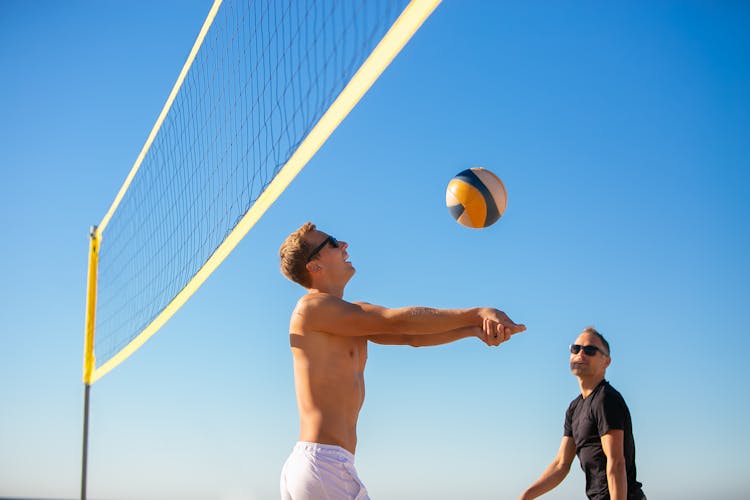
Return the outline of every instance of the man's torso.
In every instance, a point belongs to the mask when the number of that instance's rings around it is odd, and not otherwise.
[[[636,481],[635,450],[630,412],[622,396],[605,380],[586,398],[578,397],[572,401],[566,414],[565,434],[573,437],[576,447],[576,452],[586,476],[586,492],[590,499],[609,499],[606,471],[607,460],[601,444],[601,436],[611,430],[622,430],[624,455],[628,479],[628,498],[640,498],[641,484]]]
[[[339,445],[354,454],[356,444],[356,426],[359,412],[363,403],[365,394],[364,371],[367,358],[367,341],[365,337],[331,335],[327,333],[304,331],[304,325],[296,324],[293,320],[290,326],[290,343],[293,356],[295,385],[300,416],[300,441]]]

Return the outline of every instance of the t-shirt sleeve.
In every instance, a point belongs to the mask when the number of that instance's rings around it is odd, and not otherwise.
[[[569,406],[567,410],[565,415],[564,428],[564,436],[571,437],[573,436],[572,429],[572,422],[573,414],[575,407],[575,400]]]
[[[602,436],[611,430],[624,430],[625,428],[627,409],[623,400],[617,393],[606,391],[601,401],[596,407],[594,411],[599,435]]]

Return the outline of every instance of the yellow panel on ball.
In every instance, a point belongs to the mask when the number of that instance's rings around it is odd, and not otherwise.
[[[461,172],[451,179],[446,190],[446,204],[452,217],[462,225],[472,228],[483,228],[494,224],[502,215],[507,205],[507,195],[504,185],[497,175],[486,169],[479,167],[475,167]]]

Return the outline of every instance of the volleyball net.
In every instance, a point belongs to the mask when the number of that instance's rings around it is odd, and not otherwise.
[[[436,7],[441,0],[216,0],[158,119],[117,196],[101,222],[91,230],[83,379],[88,387],[124,361],[158,331],[217,268],[321,146]]]

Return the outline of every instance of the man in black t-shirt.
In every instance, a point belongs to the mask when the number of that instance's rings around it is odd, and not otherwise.
[[[609,345],[602,335],[592,327],[587,327],[570,347],[570,371],[578,378],[581,394],[571,402],[565,416],[564,435],[556,458],[538,479],[520,496],[520,500],[534,499],[556,487],[567,475],[575,455],[577,454],[586,477],[586,495],[591,500],[646,500],[640,484],[636,478],[635,449],[630,412],[622,396],[605,379],[605,372],[611,361]]]

